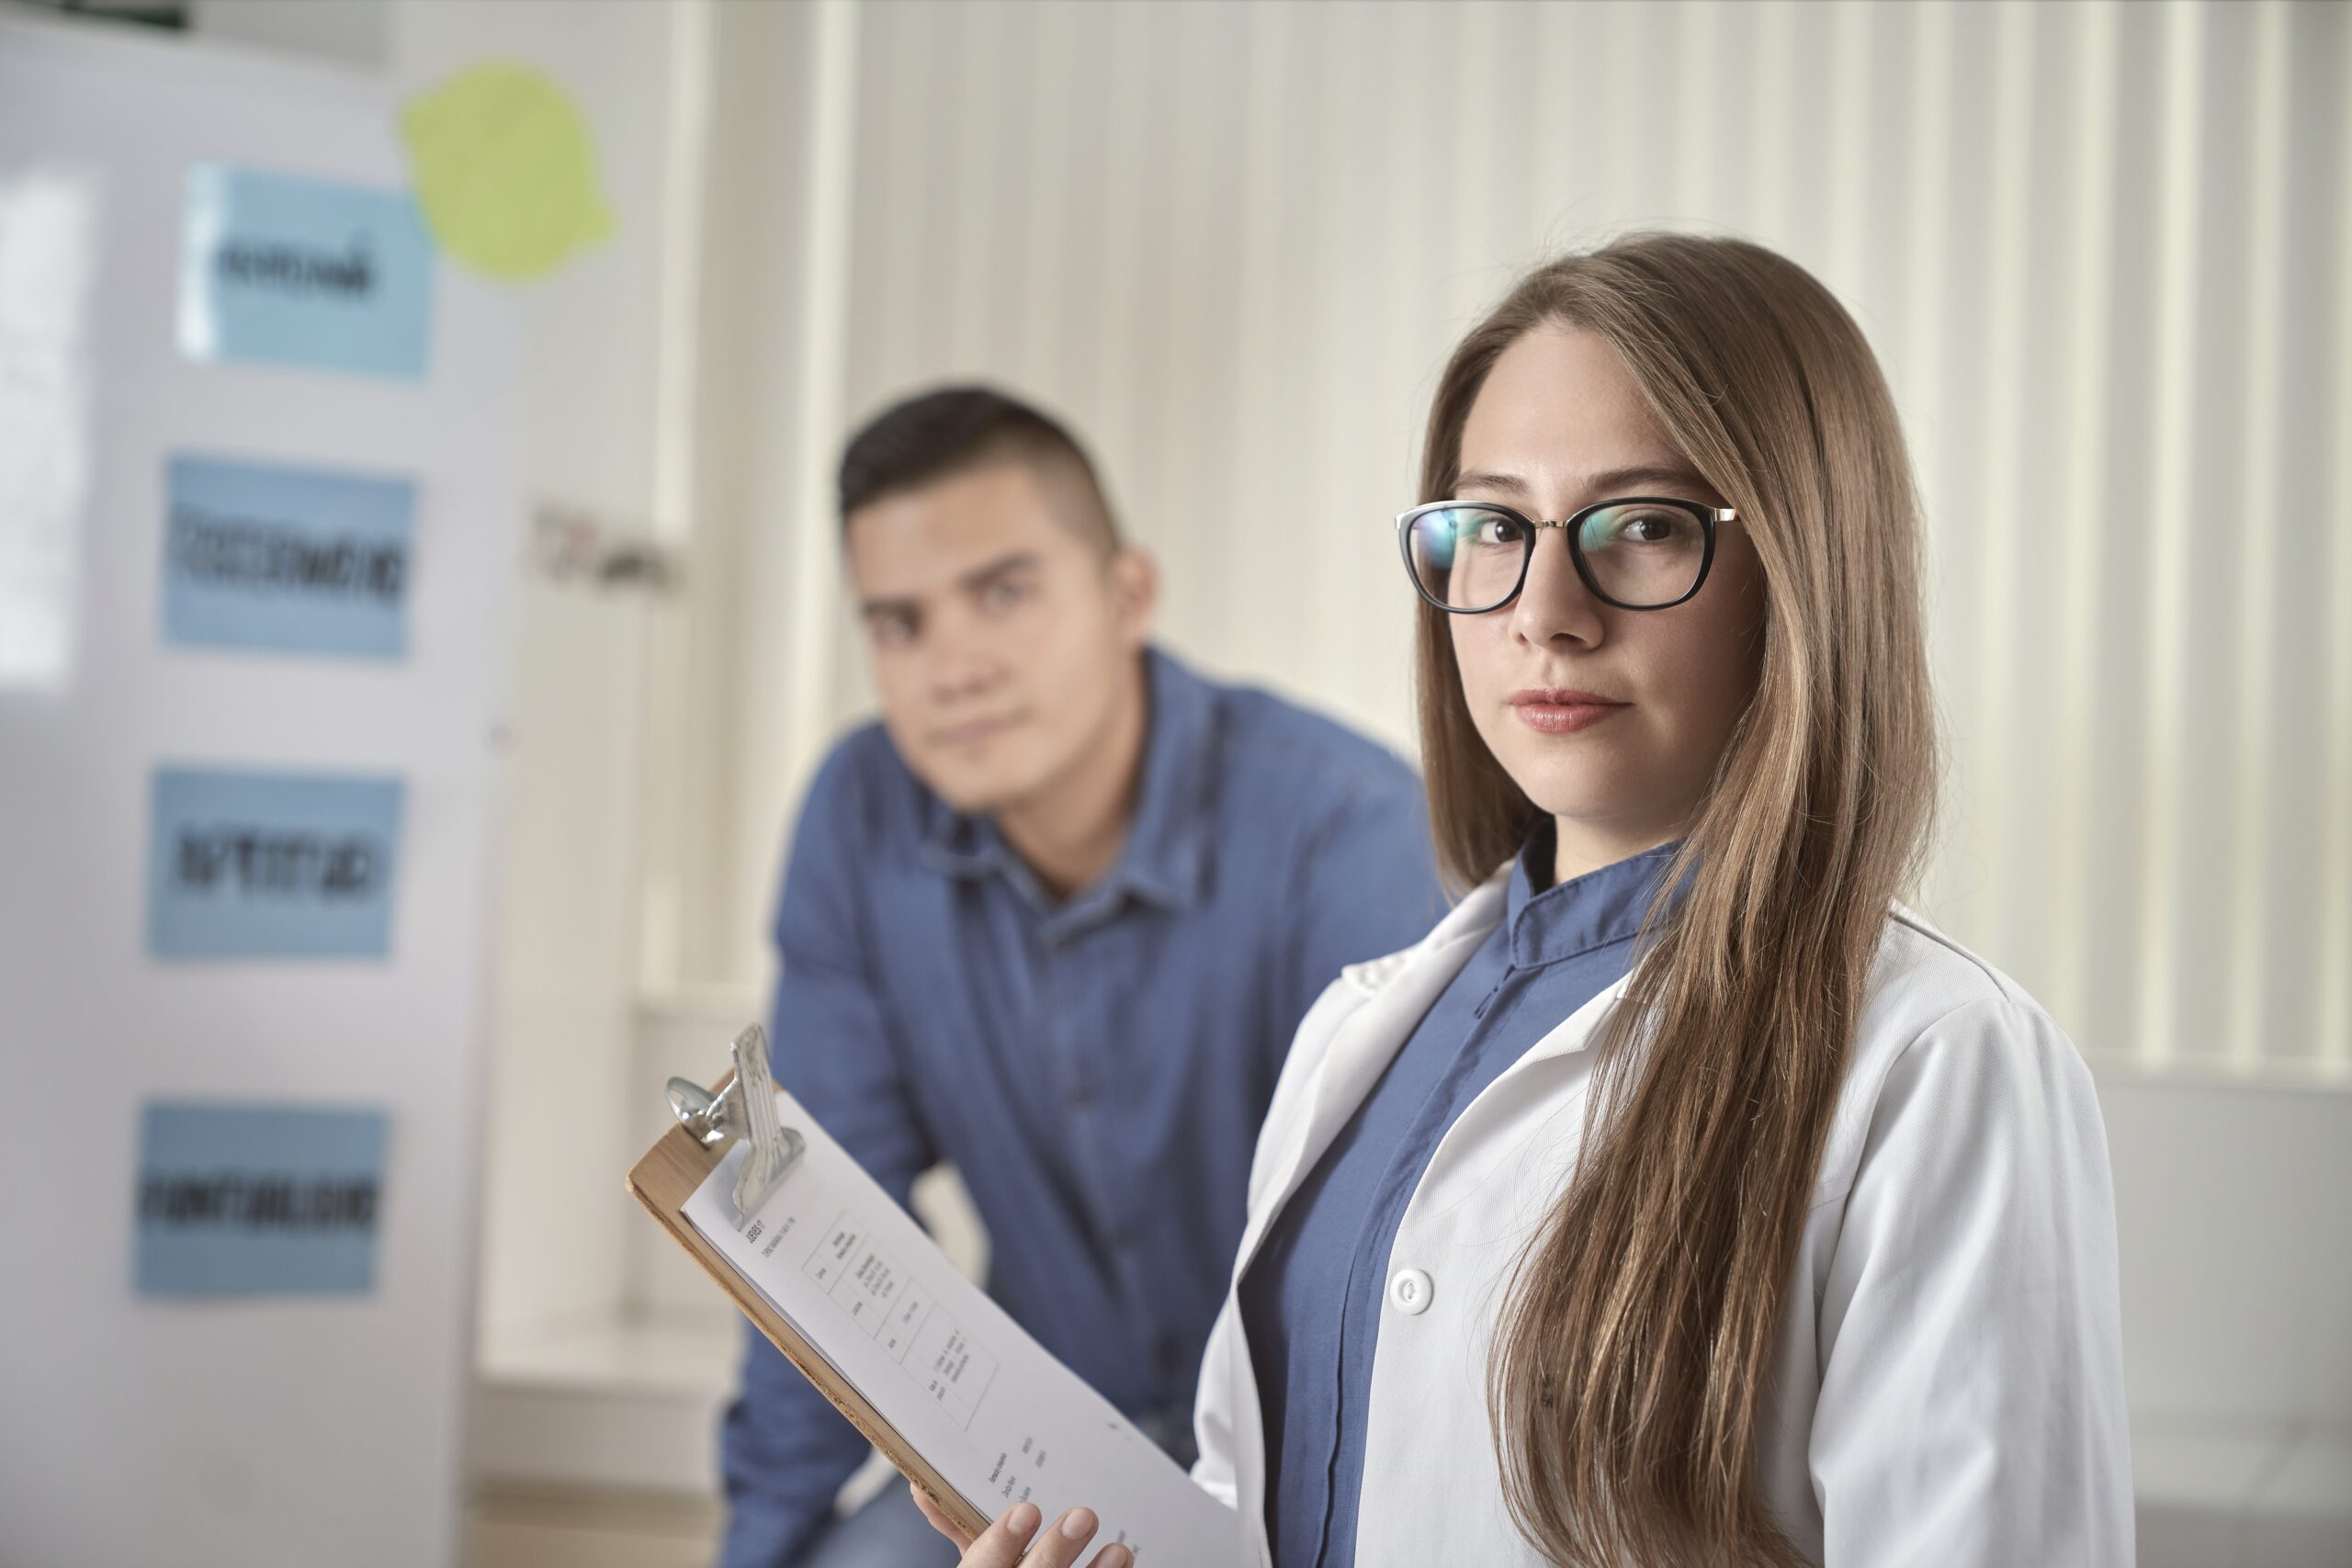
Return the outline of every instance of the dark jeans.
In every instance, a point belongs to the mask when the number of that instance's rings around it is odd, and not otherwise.
[[[953,1568],[961,1555],[947,1539],[938,1534],[914,1504],[907,1482],[894,1475],[877,1495],[855,1511],[832,1521],[815,1539],[800,1560],[799,1568]]]

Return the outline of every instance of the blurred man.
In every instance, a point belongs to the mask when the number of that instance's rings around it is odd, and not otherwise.
[[[1189,1461],[1195,1372],[1239,1242],[1249,1157],[1283,1056],[1306,1010],[1342,966],[1416,942],[1441,910],[1419,785],[1404,763],[1364,739],[1267,694],[1206,682],[1147,641],[1157,583],[1149,559],[1124,544],[1091,464],[1067,431],[1036,411],[987,389],[956,388],[912,399],[883,412],[850,443],[839,476],[845,547],[883,716],[838,745],[815,776],[794,838],[776,922],[782,970],[772,1030],[777,1077],[902,1204],[917,1174],[943,1158],[956,1165],[990,1235],[989,1290],[1016,1320],[1182,1461]],[[867,1446],[756,1334],[721,1438],[729,1514],[725,1568],[907,1568],[955,1559],[895,1483],[854,1516],[835,1517],[834,1496]],[[1313,561],[1288,559],[1276,516],[1261,559],[1312,579]]]

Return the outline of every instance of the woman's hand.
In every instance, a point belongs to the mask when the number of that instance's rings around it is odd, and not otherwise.
[[[1100,1524],[1094,1512],[1082,1506],[1069,1509],[1050,1530],[1038,1534],[1042,1515],[1034,1505],[1024,1502],[1012,1506],[976,1538],[969,1535],[936,1509],[919,1488],[909,1488],[926,1518],[964,1552],[958,1568],[1070,1568],[1094,1535]],[[1087,1568],[1131,1568],[1133,1556],[1125,1546],[1113,1542],[1095,1554]]]

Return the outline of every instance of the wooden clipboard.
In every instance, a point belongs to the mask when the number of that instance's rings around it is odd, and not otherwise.
[[[706,1146],[681,1124],[671,1127],[628,1171],[626,1187],[680,1247],[688,1252],[749,1319],[852,1425],[930,1500],[933,1506],[969,1534],[978,1535],[992,1522],[947,1484],[935,1469],[765,1301],[703,1236],[683,1212],[686,1203],[720,1162],[735,1139]],[[734,1080],[731,1072],[711,1088],[714,1098]]]

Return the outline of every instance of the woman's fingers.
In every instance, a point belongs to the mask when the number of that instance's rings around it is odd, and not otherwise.
[[[1070,1568],[1100,1526],[1091,1509],[1072,1509],[1040,1531],[1042,1517],[1034,1505],[1018,1501],[974,1540],[956,1568]],[[1111,1544],[1099,1552],[1089,1568],[1128,1568],[1133,1559],[1121,1544]]]
[[[1025,1562],[1023,1551],[1041,1522],[1041,1513],[1035,1506],[1024,1502],[1011,1507],[975,1540],[959,1564],[959,1568],[1013,1568]]]
[[[978,1537],[958,1540],[964,1551],[958,1568],[1071,1568],[1099,1529],[1099,1520],[1091,1509],[1080,1507],[1068,1511],[1049,1529],[1040,1531],[1041,1515],[1035,1506],[1023,1502],[1009,1509]],[[1096,1554],[1088,1568],[1131,1568],[1132,1555],[1125,1546],[1114,1542]],[[953,1540],[962,1534],[918,1492],[915,1496],[926,1517]]]
[[[1069,1509],[1053,1526],[1037,1535],[1026,1556],[1018,1559],[1020,1568],[1071,1568],[1098,1530],[1099,1521],[1092,1510],[1081,1506]],[[1102,1568],[1114,1568],[1125,1556],[1125,1548],[1105,1548],[1121,1555],[1105,1564],[1102,1554],[1098,1554],[1095,1562]]]

